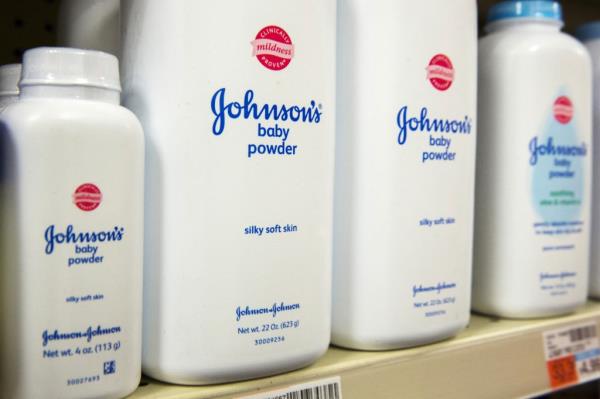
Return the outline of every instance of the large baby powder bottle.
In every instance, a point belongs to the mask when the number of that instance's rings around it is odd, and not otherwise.
[[[593,297],[600,298],[600,20],[583,25],[577,29],[576,34],[577,38],[583,42],[591,55],[593,70],[593,150],[589,154],[593,154],[592,165],[592,186],[593,190],[592,195],[591,249],[590,256],[589,294]]]
[[[477,9],[474,0],[381,1],[341,0],[338,6],[338,92],[334,260],[333,341],[336,345],[359,349],[380,350],[418,345],[450,337],[466,326],[469,320],[475,148]]]
[[[119,18],[120,0],[61,0],[59,10],[57,28],[57,40],[59,44],[64,46],[100,50],[119,56],[120,52],[120,29]]]
[[[0,116],[0,193],[0,356],[0,384],[3,398],[119,398],[133,392],[141,378],[141,341],[143,226],[143,134],[139,122],[131,112],[119,106],[120,89],[117,58],[106,53],[64,48],[38,48],[25,52],[19,101],[9,106]]]
[[[330,338],[331,252],[333,187],[335,52],[335,0],[226,0],[215,2],[188,0],[129,0],[122,2],[124,95],[125,104],[140,117],[147,136],[147,162],[144,333],[143,372],[160,380],[184,384],[206,384],[250,378],[284,372],[310,364],[327,350]]]
[[[19,91],[18,84],[21,74],[21,64],[8,64],[0,66],[0,112],[10,104],[18,100]]]
[[[474,263],[473,306],[476,311],[502,316],[520,318],[549,316],[570,312],[585,301],[587,294],[589,254],[591,178],[591,73],[590,58],[584,46],[571,37],[560,32],[562,22],[560,5],[553,1],[504,1],[492,7],[488,15],[487,34],[480,42],[479,65],[479,130]]]

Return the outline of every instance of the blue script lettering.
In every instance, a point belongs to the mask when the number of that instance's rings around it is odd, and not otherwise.
[[[55,225],[51,225],[45,230],[44,237],[46,242],[45,253],[49,255],[52,254],[55,248],[56,244],[70,244],[85,243],[100,242],[121,241],[124,235],[125,228],[116,226],[112,231],[88,232],[83,232],[75,233],[73,225],[68,225],[65,232],[55,232]]]
[[[420,293],[435,292],[438,294],[445,290],[456,288],[456,283],[451,283],[441,282],[434,286],[425,286],[421,285],[417,286],[413,286],[413,297],[415,297]]]
[[[568,278],[573,278],[577,276],[578,275],[574,272],[569,272],[551,273],[544,272],[540,273],[540,282],[544,282],[546,280],[558,279],[562,280]]]
[[[539,157],[547,155],[554,156],[571,156],[573,157],[578,156],[585,157],[587,154],[587,148],[585,142],[578,146],[574,145],[555,145],[554,142],[553,137],[549,137],[545,143],[538,144],[538,137],[536,136],[529,142],[529,149],[531,153],[530,162],[532,166],[537,164]]]
[[[300,308],[300,304],[297,303],[293,304],[286,304],[283,302],[278,303],[280,304],[275,303],[270,307],[255,308],[251,308],[247,305],[245,308],[237,307],[235,312],[236,314],[236,320],[239,321],[244,316],[270,314],[274,317],[280,312],[296,310]]]
[[[214,93],[211,102],[211,109],[215,117],[212,128],[214,135],[221,135],[225,129],[227,118],[233,119],[244,118],[244,119],[284,121],[312,123],[319,123],[321,119],[322,113],[315,101],[311,100],[308,106],[289,105],[281,104],[265,104],[259,105],[254,102],[254,90],[247,90],[245,94],[243,103],[235,102],[226,102],[225,98],[226,88],[221,88]]]
[[[111,334],[116,334],[121,332],[121,326],[110,327],[106,328],[99,325],[96,328],[89,326],[86,330],[80,331],[64,332],[60,332],[56,329],[52,332],[45,330],[42,334],[42,346],[46,347],[50,341],[54,341],[85,338],[87,342],[91,342],[92,338],[99,336]]]
[[[430,119],[428,116],[428,108],[422,106],[419,117],[408,117],[408,106],[403,106],[399,111],[397,115],[397,125],[399,129],[398,139],[397,140],[399,145],[405,144],[407,137],[407,132],[410,131],[451,133],[470,134],[471,130],[472,120],[466,115],[463,120],[437,119]]]

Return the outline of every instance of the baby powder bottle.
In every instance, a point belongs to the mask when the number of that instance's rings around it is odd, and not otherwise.
[[[0,66],[0,112],[10,104],[18,99],[19,92],[18,85],[21,73],[21,64],[8,64]]]
[[[451,337],[468,324],[470,304],[471,252],[474,192],[477,10],[474,0],[381,1],[343,0],[338,3],[338,94],[334,250],[333,343],[345,347],[370,350],[382,350],[419,345]]]
[[[600,298],[600,185],[600,21],[595,21],[581,26],[576,32],[576,37],[584,43],[592,57],[593,75],[593,130],[594,134],[593,145],[593,153],[592,182],[592,218],[591,251],[589,285],[589,293],[591,297]]]
[[[122,3],[124,103],[140,117],[147,137],[146,241],[145,254],[143,371],[160,380],[183,384],[210,384],[280,373],[308,365],[325,352],[330,340],[331,252],[333,189],[335,96],[335,0],[224,0],[216,2],[189,0],[127,0]]]
[[[474,262],[473,307],[476,311],[507,317],[521,318],[557,315],[573,311],[586,300],[588,280],[591,182],[591,74],[590,57],[582,44],[560,31],[563,24],[560,5],[553,1],[504,1],[493,6],[489,11],[486,36],[479,42],[479,125]]]
[[[120,52],[119,0],[61,0],[57,28],[57,38],[59,45],[71,47],[94,49],[104,51],[118,56]]]
[[[117,58],[106,53],[68,48],[37,48],[24,52],[20,99],[0,114],[0,193],[0,335],[0,385],[5,398],[116,398],[128,395],[138,386],[141,369],[141,340],[143,228],[143,134],[139,122],[131,112],[119,106],[120,85]]]

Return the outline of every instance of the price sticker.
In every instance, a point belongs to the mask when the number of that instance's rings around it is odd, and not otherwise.
[[[586,323],[545,332],[543,335],[546,364],[551,387],[558,388],[595,379],[600,376],[600,344],[597,332],[597,325],[594,321]]]

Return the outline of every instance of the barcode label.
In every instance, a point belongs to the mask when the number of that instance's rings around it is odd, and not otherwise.
[[[576,328],[569,331],[571,342],[575,342],[584,340],[589,338],[596,337],[596,325],[591,325],[583,327],[579,328]]]
[[[324,379],[303,384],[300,384],[277,390],[249,396],[245,396],[240,399],[342,399],[341,385],[341,381],[340,377],[331,377],[333,378]]]
[[[277,396],[273,397],[269,397],[269,399],[273,398],[274,399],[340,399],[339,390],[339,385],[336,383],[330,383],[332,384],[322,385],[317,387],[302,389],[298,391],[290,392]]]
[[[558,388],[591,380],[600,377],[600,343],[597,334],[597,325],[594,321],[588,323],[570,326],[546,332],[543,334],[546,365],[551,387]]]

